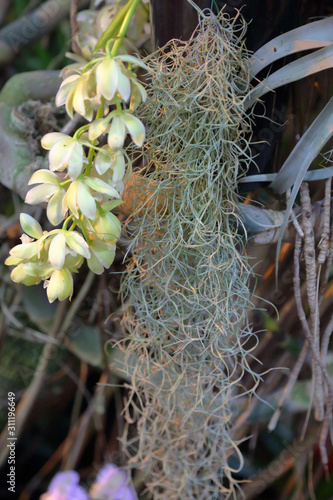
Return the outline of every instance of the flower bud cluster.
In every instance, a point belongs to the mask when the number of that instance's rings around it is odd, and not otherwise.
[[[47,218],[54,227],[64,222],[62,228],[44,232],[38,222],[27,214],[21,214],[21,224],[25,234],[21,237],[23,243],[12,248],[5,264],[15,266],[11,273],[12,280],[29,286],[44,281],[49,301],[71,297],[73,292],[73,275],[86,259],[89,267],[94,273],[100,274],[111,266],[115,255],[115,245],[121,234],[121,226],[119,220],[111,211],[122,202],[121,197],[124,190],[124,182],[131,172],[131,164],[124,147],[127,135],[140,148],[145,140],[145,126],[134,114],[137,107],[147,96],[144,87],[138,82],[136,74],[132,70],[133,65],[148,69],[136,56],[118,53],[118,46],[114,39],[106,43],[106,50],[97,54],[84,68],[69,68],[56,96],[56,106],[65,105],[70,118],[76,112],[89,122],[77,130],[73,136],[57,132],[47,133],[41,140],[43,148],[48,151],[49,168],[36,171],[28,183],[35,186],[28,191],[25,202],[32,205],[47,202]],[[106,144],[101,144],[102,136],[106,136]]]

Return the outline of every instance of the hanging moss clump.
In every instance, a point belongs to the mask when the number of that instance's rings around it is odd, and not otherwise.
[[[251,132],[251,125],[242,105],[249,90],[249,56],[242,41],[247,27],[241,16],[231,20],[222,13],[217,17],[210,13],[203,16],[200,24],[189,42],[173,41],[145,61],[150,66],[149,99],[139,108],[147,128],[147,143],[143,152],[143,169],[137,177],[135,213],[127,228],[131,241],[131,260],[123,284],[123,294],[131,299],[126,320],[129,335],[125,345],[127,356],[135,355],[136,361],[126,414],[130,423],[136,420],[137,433],[127,432],[124,441],[134,466],[147,472],[147,485],[155,500],[190,499],[210,500],[228,498],[235,492],[234,473],[242,468],[242,457],[232,437],[233,422],[238,413],[238,398],[253,391],[243,388],[242,379],[244,372],[251,372],[255,387],[259,379],[250,369],[247,359],[254,335],[247,319],[247,312],[251,307],[251,295],[248,284],[251,271],[243,252],[244,236],[235,210],[237,181],[244,174],[251,159],[248,138]]]

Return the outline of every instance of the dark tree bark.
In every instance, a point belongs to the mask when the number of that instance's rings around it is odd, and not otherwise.
[[[248,28],[246,36],[246,45],[249,50],[254,52],[274,37],[311,21],[313,17],[330,15],[333,11],[332,0],[325,0],[318,2],[311,0],[262,0],[194,0],[201,9],[212,8],[215,13],[222,10],[232,17],[240,10],[248,24]],[[254,151],[256,165],[250,165],[247,175],[270,172],[275,168],[274,161],[275,153],[286,119],[286,112],[290,95],[291,86],[284,86],[264,96],[265,115],[274,121],[274,133],[271,132],[267,118],[257,117],[254,124],[253,133]],[[184,40],[189,39],[197,24],[198,18],[197,13],[187,0],[150,0],[153,38],[153,48],[161,47],[171,39],[176,38]],[[245,193],[264,185],[258,183],[240,184],[240,192]],[[266,74],[277,70],[285,61],[277,61],[273,66],[267,69]],[[263,106],[257,114],[263,113]],[[266,76],[260,74],[259,79]]]
[[[198,23],[198,15],[197,13],[187,0],[150,0],[151,10],[151,16],[153,39],[153,45],[154,49],[161,47],[173,38],[185,40],[188,40]],[[202,9],[209,8],[211,5],[211,0],[196,0],[196,4]]]

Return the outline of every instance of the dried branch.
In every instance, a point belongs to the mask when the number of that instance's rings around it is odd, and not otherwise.
[[[312,219],[311,202],[309,188],[307,183],[303,183],[300,190],[302,209],[302,227],[304,234],[304,254],[306,273],[306,280],[307,294],[310,311],[310,322],[313,339],[313,347],[319,356],[320,347],[319,324],[319,318],[318,295],[316,263],[315,242]],[[319,421],[324,420],[324,413],[322,379],[320,368],[317,363],[313,362],[313,367],[315,390],[315,418]]]
[[[0,65],[4,65],[14,59],[21,50],[55,29],[62,20],[68,15],[70,8],[70,0],[48,0],[38,8],[20,18],[3,28],[0,32]],[[89,5],[89,0],[81,0],[80,5],[83,8]]]

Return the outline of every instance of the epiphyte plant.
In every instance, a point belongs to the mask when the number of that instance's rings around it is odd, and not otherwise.
[[[122,44],[131,19],[141,0],[129,0],[125,6],[120,10],[96,44],[91,60],[65,68],[64,78],[56,97],[56,106],[66,106],[67,114],[73,119],[75,111],[89,122],[81,127],[71,136],[60,132],[47,133],[42,139],[42,147],[49,152],[49,168],[36,171],[28,183],[35,186],[27,194],[25,202],[32,205],[47,202],[47,218],[54,227],[63,223],[61,228],[44,231],[38,221],[28,214],[22,213],[19,219],[24,233],[21,238],[22,243],[12,248],[5,264],[15,266],[11,273],[11,280],[28,286],[44,282],[50,302],[65,299],[73,294],[73,273],[78,271],[85,258],[91,271],[99,275],[111,266],[115,255],[115,246],[121,232],[121,224],[111,211],[122,202],[121,198],[124,190],[124,183],[131,173],[131,161],[124,148],[125,139],[129,135],[136,146],[142,147],[145,137],[145,126],[134,113],[140,102],[146,100],[146,91],[139,81],[133,67],[148,68],[138,57],[128,54]],[[107,133],[107,144],[101,146],[100,137]]]

